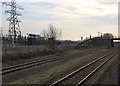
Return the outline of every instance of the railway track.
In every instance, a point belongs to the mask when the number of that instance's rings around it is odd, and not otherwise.
[[[103,56],[85,65],[76,70],[62,78],[56,81],[49,85],[52,86],[60,86],[64,84],[64,85],[67,84],[65,85],[79,86],[83,85],[86,80],[91,76],[99,69],[104,65],[106,65],[104,64],[110,60],[110,59],[116,55],[116,51],[114,51],[110,52],[110,53]]]
[[[63,59],[65,57],[56,56],[56,57],[51,59],[47,59],[35,61],[25,63],[21,64],[8,67],[4,68],[1,70],[0,69],[0,74],[6,74],[17,71],[25,69],[39,65],[45,64],[51,62],[57,61]],[[59,57],[61,58],[58,58]]]
[[[6,74],[17,71],[24,69],[25,69],[39,65],[45,64],[51,62],[57,61],[62,59],[64,58],[54,58],[52,59],[39,60],[37,61],[29,62],[17,65],[12,66],[2,69],[2,71],[0,70],[1,71],[0,74]],[[57,57],[59,57],[58,55]]]

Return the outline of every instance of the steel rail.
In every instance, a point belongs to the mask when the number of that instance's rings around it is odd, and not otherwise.
[[[12,66],[4,68],[0,70],[0,74],[4,74],[12,72],[19,70],[25,69],[28,68],[39,65],[46,63],[47,63],[59,60],[64,58],[65,57],[59,58],[55,58],[57,57],[50,59],[39,60],[37,61],[33,61],[25,63]],[[59,57],[61,56],[56,56]]]
[[[80,86],[93,74],[99,69],[106,63],[113,57],[117,54],[115,54],[113,55],[103,62],[92,71],[85,77],[75,86]]]
[[[16,65],[7,67],[2,69],[0,69],[0,71],[3,71],[15,68],[27,65],[34,64],[34,63],[46,61],[50,60],[52,59],[46,59],[42,60],[34,61],[29,62]],[[56,56],[59,57],[61,56]],[[54,59],[57,57],[53,58]],[[62,59],[62,58],[61,57],[61,59]],[[1,74],[1,73],[0,72],[0,74]]]
[[[82,70],[95,63],[101,59],[106,57],[115,52],[116,51],[111,51],[111,52],[107,54],[100,57],[101,58],[96,59],[89,63],[83,66],[69,74],[62,78],[52,83],[50,86],[55,86],[64,80],[65,80],[71,76],[77,73],[78,72],[80,72]]]
[[[12,66],[7,67],[2,69],[2,71],[14,68],[26,65],[32,64],[38,62],[40,62],[45,61],[50,59],[44,59],[46,60],[42,60],[30,62],[25,63]]]
[[[52,60],[50,59],[46,59],[42,60],[34,61],[29,62],[16,65],[7,67],[2,69],[0,69],[0,71],[4,71],[9,69],[16,68],[18,67],[27,65],[39,62],[47,61],[48,60]],[[60,57],[61,56],[57,56],[54,58],[52,59],[55,59],[56,57]]]
[[[39,65],[45,64],[46,63],[53,62],[59,60],[63,59],[62,58],[59,58],[55,59],[49,59],[38,61],[30,62],[18,65],[9,67],[5,69],[2,69],[4,70],[0,72],[0,74],[5,74],[13,72],[24,69],[32,67]]]

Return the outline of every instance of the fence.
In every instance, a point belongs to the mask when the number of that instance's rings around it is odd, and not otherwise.
[[[12,54],[19,53],[23,53],[34,52],[41,51],[45,50],[45,49],[49,51],[50,49],[46,47],[48,46],[44,45],[30,45],[32,46],[24,45],[14,45],[6,44],[8,45],[4,44],[2,46],[2,52],[5,53],[14,53]],[[56,50],[60,50],[68,48],[68,45],[66,44],[60,44],[62,45],[57,45],[56,48]]]

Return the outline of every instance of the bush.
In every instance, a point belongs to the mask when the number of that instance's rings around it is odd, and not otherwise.
[[[7,53],[2,55],[2,62],[13,61],[17,60],[24,59],[34,58],[35,57],[48,55],[53,54],[64,52],[59,50],[54,51],[50,50],[52,51],[47,51],[46,49],[42,51],[35,51],[37,52],[33,51],[35,52],[30,51],[27,53],[13,53],[15,54],[11,53]]]

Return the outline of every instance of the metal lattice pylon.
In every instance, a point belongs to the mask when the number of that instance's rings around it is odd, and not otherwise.
[[[12,2],[2,2],[2,4],[10,7],[10,10],[7,10],[4,12],[11,15],[7,18],[7,21],[9,21],[9,26],[8,35],[11,41],[14,43],[16,42],[16,38],[21,37],[21,33],[19,24],[21,21],[22,20],[18,19],[18,16],[22,16],[21,15],[17,10],[17,9],[24,10],[22,7],[17,4],[15,0],[10,1]]]

